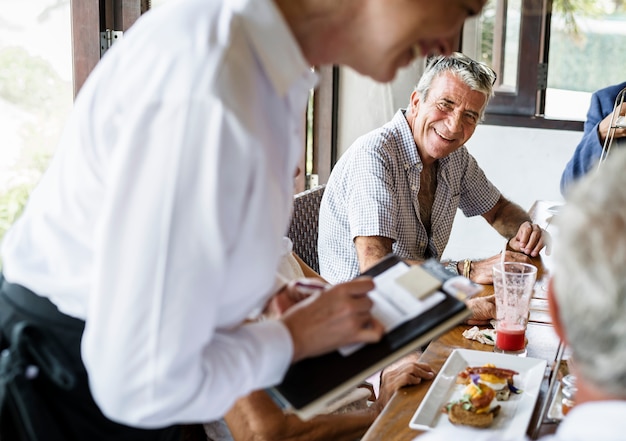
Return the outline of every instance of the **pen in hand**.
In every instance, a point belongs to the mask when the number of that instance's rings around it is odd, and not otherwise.
[[[279,317],[287,310],[296,304],[312,296],[321,292],[331,285],[319,280],[303,278],[288,282],[268,303],[266,310],[270,315]]]
[[[316,294],[330,287],[330,284],[326,283],[322,281],[318,281],[314,279],[306,278],[308,279],[298,279],[293,283],[298,292],[303,294],[306,298],[311,295]]]

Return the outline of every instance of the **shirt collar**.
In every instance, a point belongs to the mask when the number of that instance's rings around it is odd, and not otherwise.
[[[248,38],[276,91],[279,96],[285,96],[288,92],[297,82],[304,81],[309,84],[309,88],[315,87],[317,80],[317,76],[311,69],[284,18],[272,0],[236,0],[236,7],[241,13],[243,26]]]
[[[405,168],[412,167],[422,163],[417,148],[410,125],[406,119],[405,110],[401,109],[396,112],[396,113],[392,120],[392,122],[397,128],[399,132],[401,141],[399,147],[399,153]]]

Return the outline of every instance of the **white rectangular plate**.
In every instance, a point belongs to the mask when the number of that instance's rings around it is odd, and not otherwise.
[[[546,360],[489,352],[460,349],[456,349],[449,356],[411,420],[408,426],[414,429],[425,430],[430,430],[435,428],[452,426],[442,409],[447,403],[460,397],[465,386],[456,384],[456,376],[468,366],[481,366],[487,363],[493,363],[496,367],[516,370],[519,374],[514,377],[514,386],[523,391],[519,394],[511,394],[510,400],[499,402],[501,409],[491,427],[482,430],[497,432],[504,438],[510,436],[523,436],[526,432],[537,400],[547,364]]]

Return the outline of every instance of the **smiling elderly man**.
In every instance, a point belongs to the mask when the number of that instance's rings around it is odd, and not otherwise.
[[[448,242],[457,208],[461,209],[466,216],[482,216],[495,230],[508,239],[507,261],[531,262],[528,256],[537,256],[545,244],[544,232],[520,206],[506,199],[487,178],[465,146],[482,118],[484,110],[493,91],[496,74],[485,64],[476,62],[459,52],[447,57],[439,56],[431,60],[411,96],[408,108],[397,112],[390,122],[358,139],[342,156],[331,173],[321,204],[319,242],[320,272],[324,278],[334,283],[352,279],[392,251],[412,263],[418,263],[428,258],[440,258]],[[448,268],[482,284],[492,282],[491,267],[501,258],[497,255],[483,260],[469,260],[448,263]],[[491,318],[496,310],[494,304],[487,304],[481,313],[485,321]]]

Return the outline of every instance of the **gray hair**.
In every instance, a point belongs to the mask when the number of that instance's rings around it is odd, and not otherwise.
[[[578,370],[585,379],[611,395],[626,398],[626,172],[626,151],[614,149],[606,162],[602,164],[601,173],[594,169],[571,189],[564,209],[555,217],[558,229],[555,239],[554,262],[554,289],[560,312],[560,318]]]
[[[433,57],[428,60],[426,68],[414,90],[418,92],[422,101],[427,98],[433,80],[445,72],[450,72],[457,76],[465,84],[473,90],[483,93],[486,96],[485,107],[489,100],[494,94],[493,86],[496,80],[496,73],[487,64],[476,61],[465,55],[459,52],[455,52],[448,56],[441,55]],[[480,117],[483,118],[484,109],[483,107]]]

